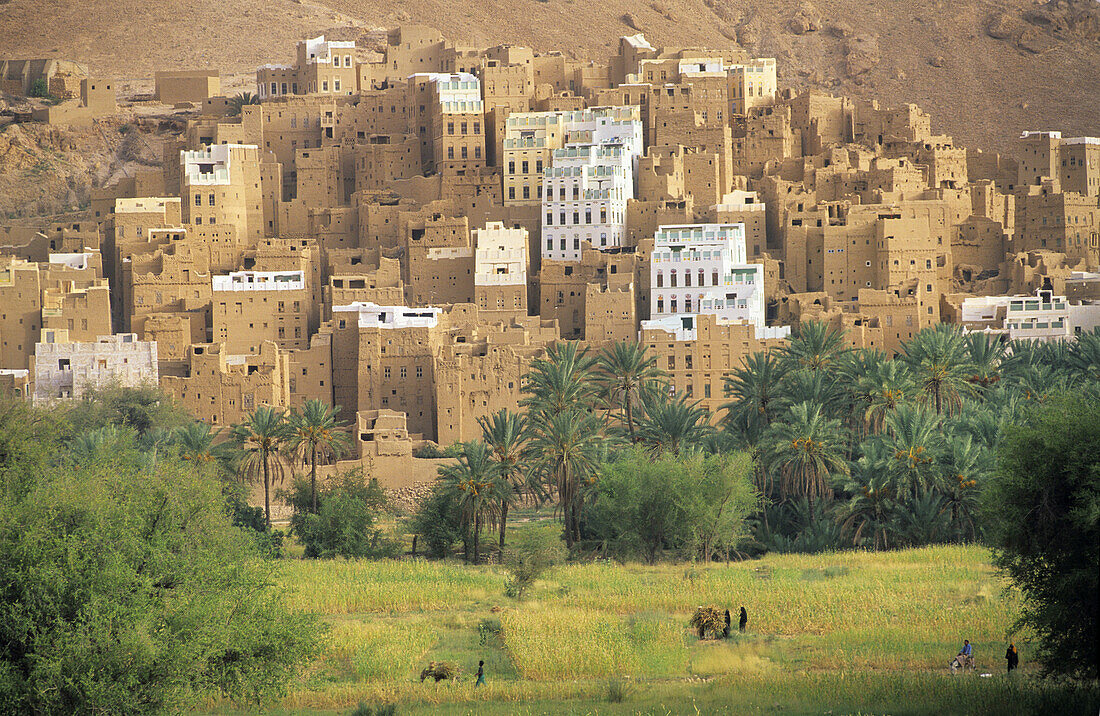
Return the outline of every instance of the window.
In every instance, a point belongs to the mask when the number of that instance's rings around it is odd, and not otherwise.
[[[384,367],[384,378],[387,379],[391,378],[391,369],[389,366],[385,366],[387,367]]]
[[[447,126],[447,134],[450,135],[454,135],[455,131],[455,126],[454,122],[449,122]]]
[[[468,150],[467,146],[463,145],[461,148],[461,157],[462,159],[466,159]]]
[[[209,194],[208,197],[208,205],[211,206],[215,206],[215,194]]]
[[[460,130],[462,135],[466,135],[468,132],[468,123],[464,121],[463,121],[460,126]]]
[[[525,160],[521,162],[521,169],[522,173],[526,174],[529,173],[529,161]]]
[[[515,172],[515,161],[513,160],[509,160],[508,165],[508,173],[510,174],[514,174]]]
[[[341,87],[341,82],[339,79],[335,79],[337,80],[334,80],[334,91],[340,91]]]
[[[197,206],[201,206],[201,195],[197,194],[194,197],[194,205]]]
[[[327,93],[328,89],[328,82],[323,80],[322,85],[322,91]]]

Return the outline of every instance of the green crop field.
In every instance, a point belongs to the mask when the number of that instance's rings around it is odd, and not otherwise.
[[[777,555],[733,564],[649,566],[594,563],[558,567],[521,603],[504,596],[505,573],[500,567],[421,561],[358,562],[286,560],[275,577],[294,608],[322,613],[333,625],[327,652],[271,713],[348,712],[358,705],[398,704],[397,713],[509,714],[686,713],[1097,713],[1097,690],[1074,690],[1040,681],[1029,667],[1027,644],[1017,635],[1023,658],[1023,672],[1010,679],[1003,675],[1006,636],[1019,607],[1018,596],[993,572],[987,551],[976,547],[941,547],[886,553],[852,552],[815,555]],[[735,636],[723,641],[699,641],[687,624],[699,604],[732,609]],[[974,643],[979,673],[951,676],[946,666],[966,637]],[[460,671],[455,681],[420,683],[419,672],[431,660],[454,662]],[[485,660],[488,685],[475,689],[473,676],[479,659]],[[736,634],[737,609],[744,604],[750,620],[745,634]],[[228,705],[214,703],[209,711],[227,711]]]

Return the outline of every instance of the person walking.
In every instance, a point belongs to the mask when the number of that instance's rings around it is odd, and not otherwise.
[[[1011,643],[1006,651],[1007,673],[1011,674],[1014,670],[1018,668],[1019,658],[1018,652],[1013,642]]]
[[[474,687],[480,686],[485,684],[484,669],[484,661],[479,659],[479,663],[477,673],[477,679]]]
[[[741,606],[740,611],[739,628],[739,632],[744,632],[748,621],[747,612],[744,606]]]
[[[731,615],[729,609],[726,609],[724,615],[724,621],[723,638],[729,638],[731,630]]]

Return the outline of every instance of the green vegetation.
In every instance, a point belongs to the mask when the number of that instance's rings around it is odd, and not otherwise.
[[[47,81],[41,77],[34,80],[31,84],[29,96],[37,98],[45,98],[49,96]]]
[[[510,576],[505,586],[505,595],[522,600],[537,581],[549,570],[565,560],[566,554],[559,536],[546,529],[526,529],[508,548],[504,554],[504,563]],[[500,634],[500,625],[497,621],[495,633]]]
[[[260,97],[250,92],[243,92],[236,95],[230,100],[227,112],[228,116],[236,116],[240,115],[244,106],[260,104],[261,102]]]
[[[312,493],[312,480],[297,479],[288,499],[294,510],[290,526],[299,543],[304,547],[304,558],[376,558],[397,556],[398,547],[377,525],[377,517],[385,510],[387,503],[385,493],[374,479],[367,483],[359,472],[346,472],[334,476],[325,483],[318,496]]]
[[[651,565],[667,550],[673,550],[690,559],[699,554],[710,555],[734,548],[745,531],[745,520],[758,506],[759,498],[750,481],[751,461],[745,453],[737,453],[704,457],[698,454],[678,459],[670,452],[653,458],[639,448],[622,453],[615,461],[602,466],[593,491],[592,504],[587,513],[587,529],[592,538],[605,544],[608,552],[621,558],[642,558]]]
[[[259,702],[281,694],[300,669],[321,651],[324,624],[304,610],[289,611],[271,585],[274,563],[264,560],[252,533],[233,524],[215,463],[182,458],[169,429],[171,411],[120,394],[100,405],[78,404],[65,411],[41,411],[0,400],[0,476],[4,495],[0,511],[0,704],[6,713],[137,713],[177,708],[212,694],[242,702]],[[107,420],[98,424],[89,411]]]
[[[726,382],[730,401],[716,422],[681,385],[678,393],[640,345],[618,343],[595,355],[573,342],[554,345],[523,380],[523,414],[504,410],[483,419],[481,439],[453,445],[435,487],[408,521],[389,513],[383,491],[353,472],[318,481],[317,465],[335,460],[349,445],[333,408],[316,402],[294,412],[260,406],[225,435],[189,420],[155,391],[109,390],[52,412],[0,401],[0,708],[18,711],[147,711],[195,707],[220,711],[286,694],[279,708],[416,712],[738,713],[755,710],[1010,713],[1094,713],[1099,703],[1096,603],[1100,512],[1100,331],[1067,345],[1005,345],[943,325],[920,332],[894,361],[874,351],[846,351],[837,332],[808,322],[783,350],[753,357]],[[271,528],[270,492],[289,473],[292,545]],[[447,559],[460,541],[466,563],[395,560],[407,531],[422,537],[426,555]],[[946,665],[965,637],[975,644],[980,676],[949,676]],[[1022,648],[1023,673],[1006,678],[1001,655],[1010,637]],[[723,639],[724,612],[748,609],[749,628]],[[263,485],[264,509],[249,506],[242,480]],[[474,690],[471,676],[482,659],[489,682]],[[1039,665],[1077,680],[1039,680]]]
[[[1024,425],[1010,428],[1005,435],[1000,467],[988,493],[986,518],[996,552],[995,563],[1004,569],[1028,597],[1018,624],[1040,636],[1038,656],[1050,672],[1092,679],[1100,678],[1100,547],[1100,403],[1066,397],[1034,411]]]
[[[878,553],[853,551],[818,555],[769,555],[761,560],[697,566],[689,579],[683,566],[598,563],[555,566],[519,603],[502,597],[508,569],[450,562],[307,560],[288,563],[279,580],[290,605],[324,615],[334,626],[330,648],[280,705],[289,713],[308,709],[351,710],[357,703],[398,703],[398,713],[696,713],[742,713],[760,709],[799,713],[950,713],[999,714],[1053,712],[1094,713],[1100,697],[1096,686],[1070,687],[1036,680],[1031,644],[1015,637],[1023,655],[1023,671],[1012,681],[1003,676],[1006,635],[1020,607],[1020,595],[995,574],[984,548],[950,546]],[[699,604],[748,610],[748,630],[727,640],[699,640],[688,622]],[[994,677],[950,676],[946,665],[966,637],[975,644],[979,672],[993,672]],[[452,662],[458,669],[456,682],[420,682],[420,672],[431,662]],[[544,531],[547,522],[526,517],[512,527],[517,543],[530,531]],[[480,658],[486,661],[487,686],[473,689],[473,673]],[[619,704],[608,703],[612,686],[625,692]]]

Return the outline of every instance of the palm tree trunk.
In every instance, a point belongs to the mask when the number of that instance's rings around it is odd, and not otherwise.
[[[499,548],[502,556],[505,546],[505,540],[507,520],[508,510],[508,504],[506,498],[501,498],[501,518],[499,536]]]
[[[475,515],[473,539],[473,564],[476,565],[479,563],[479,537],[481,525],[480,524],[480,515],[479,513]]]
[[[626,420],[631,443],[635,443],[635,433],[632,415],[632,401],[628,392],[624,397]]]
[[[312,511],[315,515],[318,511],[317,492],[316,482],[317,472],[317,448],[316,444],[311,444],[311,485],[312,507]]]
[[[270,483],[269,472],[268,455],[266,451],[263,454],[263,468],[264,490],[266,523],[269,531],[271,528],[271,515],[270,510],[269,487]]]

